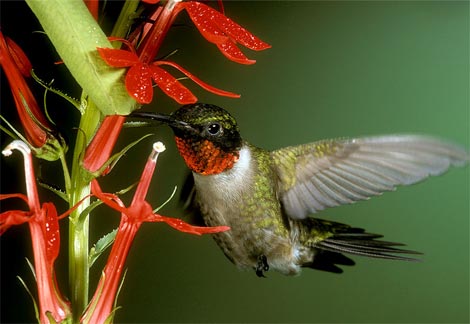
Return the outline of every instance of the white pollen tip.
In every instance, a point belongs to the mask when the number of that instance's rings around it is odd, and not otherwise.
[[[166,149],[165,145],[162,142],[158,141],[153,144],[153,150],[158,153],[161,153],[165,151]]]
[[[13,152],[14,149],[18,150],[25,156],[31,153],[31,149],[29,148],[27,144],[20,140],[15,140],[6,146],[2,153],[5,156],[11,156]]]

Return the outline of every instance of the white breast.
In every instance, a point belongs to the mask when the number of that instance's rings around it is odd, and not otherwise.
[[[221,200],[232,206],[241,198],[243,192],[251,189],[252,168],[250,168],[252,161],[251,153],[248,147],[244,146],[240,151],[239,160],[234,165],[232,169],[213,175],[202,175],[193,173],[197,192],[200,200],[204,203],[210,203],[209,198],[213,202],[216,200]]]

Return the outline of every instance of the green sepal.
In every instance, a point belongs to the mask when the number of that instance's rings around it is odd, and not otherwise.
[[[89,257],[89,267],[91,268],[94,263],[99,257],[107,248],[111,246],[114,241],[115,237],[117,233],[117,229],[114,229],[114,230],[100,238],[90,250]]]
[[[80,102],[76,99],[75,99],[58,89],[53,88],[52,86],[53,80],[48,84],[37,76],[34,71],[34,69],[31,70],[31,75],[34,80],[46,90],[44,95],[45,97],[48,91],[58,95],[73,105],[76,109],[82,113],[83,113],[83,110],[79,109],[81,108]],[[55,124],[49,117],[47,113],[47,108],[45,111],[49,121],[54,124]],[[44,99],[44,105],[46,108],[46,103]]]
[[[133,147],[146,138],[153,135],[154,134],[147,134],[136,140],[137,141],[132,142],[123,148],[120,152],[116,153],[109,158],[96,172],[90,173],[88,173],[92,175],[92,178],[95,178],[99,176],[109,167],[112,169],[118,162],[120,159],[122,157]]]
[[[39,148],[31,147],[32,151],[33,151],[35,156],[44,160],[49,161],[55,161],[59,159],[67,153],[68,147],[65,141],[59,133],[54,137],[49,137],[44,145]]]

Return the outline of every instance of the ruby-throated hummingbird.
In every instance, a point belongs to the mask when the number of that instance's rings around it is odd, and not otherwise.
[[[430,176],[442,174],[452,165],[462,167],[469,159],[467,152],[459,147],[432,137],[412,135],[394,135],[346,139],[326,140],[269,151],[256,147],[242,139],[235,119],[225,110],[214,105],[198,103],[184,106],[170,115],[150,113],[133,113],[132,116],[152,119],[168,124],[174,132],[178,150],[193,174],[195,191],[194,202],[207,226],[228,225],[229,231],[213,235],[215,240],[228,258],[240,268],[253,268],[258,276],[263,276],[263,272],[271,268],[288,275],[298,274],[303,266],[338,273],[343,272],[339,265],[354,265],[353,261],[342,253],[388,259],[405,260],[416,260],[402,255],[418,253],[396,247],[402,244],[379,240],[383,235],[367,233],[362,229],[335,222],[311,217],[325,208],[348,204],[393,190],[396,186],[413,184]]]

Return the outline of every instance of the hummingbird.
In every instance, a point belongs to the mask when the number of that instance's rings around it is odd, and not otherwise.
[[[330,139],[268,151],[253,145],[242,138],[236,120],[224,109],[212,104],[198,103],[183,106],[170,115],[142,112],[135,112],[130,116],[150,119],[168,124],[174,132],[177,149],[193,175],[194,187],[193,203],[207,226],[230,226],[230,231],[214,234],[214,239],[230,261],[242,269],[253,269],[258,277],[264,277],[264,273],[271,269],[286,275],[298,275],[304,267],[336,273],[344,272],[341,267],[356,264],[346,255],[355,255],[394,260],[417,261],[409,255],[421,253],[401,248],[404,244],[381,240],[382,235],[369,233],[363,229],[328,220],[317,218],[316,214],[327,208],[349,204],[394,190],[397,186],[414,184],[432,175],[439,175],[448,170],[450,166],[464,166],[469,159],[468,153],[458,146],[433,137],[418,135],[391,135],[346,139]]]

